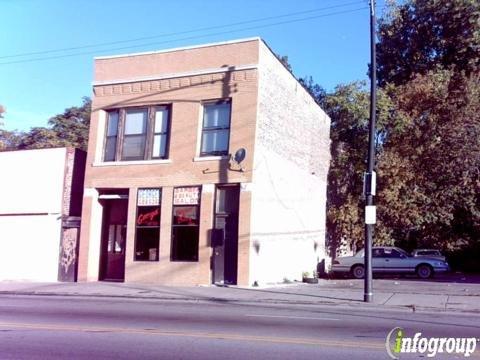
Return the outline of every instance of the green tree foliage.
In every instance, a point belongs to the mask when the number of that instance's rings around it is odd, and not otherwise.
[[[5,108],[0,104],[0,126],[3,126],[4,125],[2,121],[1,120],[2,119],[4,118]]]
[[[0,151],[14,150],[19,148],[18,147],[20,142],[23,134],[15,131],[9,131],[0,129]]]
[[[385,18],[380,19],[378,53],[380,87],[377,111],[377,158],[378,186],[376,200],[378,207],[378,220],[375,230],[375,244],[399,244],[408,249],[418,246],[433,246],[445,249],[480,248],[480,22],[480,2],[467,0],[407,0],[400,5],[392,7]],[[362,174],[366,170],[367,130],[369,97],[367,92],[356,83],[337,87],[332,94],[328,94],[319,102],[331,117],[332,159],[328,182],[328,239],[333,247],[363,241],[363,223]],[[314,95],[313,86],[304,82],[304,86]]]
[[[404,128],[390,134],[379,159],[379,176],[381,187],[377,202],[380,208],[381,226],[394,238],[407,246],[414,244],[421,246],[435,246],[445,248],[457,248],[480,241],[480,74],[467,75],[449,70],[441,70],[419,75],[407,84],[391,90],[398,111],[402,112],[405,122]]]
[[[0,128],[0,150],[1,151],[18,148],[17,147],[21,139],[21,133],[14,131],[8,131]],[[4,106],[0,105],[0,119],[2,119],[4,118],[4,113],[5,115],[6,110]],[[0,126],[1,127],[5,124],[0,120]]]
[[[291,64],[289,63],[288,56],[284,56],[277,54],[275,54],[275,55],[280,62],[284,65],[286,69],[292,73],[293,73],[293,70]]]
[[[397,85],[405,83],[410,80],[417,74],[425,74],[429,71],[438,68],[454,68],[464,71],[468,74],[477,72],[480,68],[480,1],[476,0],[408,0],[399,5],[393,5],[388,12],[379,22],[377,51],[378,73],[378,78],[381,85],[391,82]]]
[[[332,254],[340,247],[356,247],[363,239],[363,232],[364,200],[362,196],[363,180],[363,174],[366,169],[366,162],[368,142],[369,111],[370,95],[363,82],[357,82],[337,86],[333,92],[328,94],[310,77],[299,80],[331,118],[331,156],[330,169],[328,177],[327,198],[327,242]],[[384,91],[380,91],[378,95],[378,122],[377,135],[378,141],[377,152],[381,151],[383,142],[388,133],[395,130],[404,120],[394,111],[394,104]]]
[[[334,92],[326,95],[323,101],[323,108],[331,118],[331,158],[327,195],[327,225],[329,245],[332,251],[339,246],[355,247],[363,238],[364,211],[363,186],[363,174],[366,169],[366,163],[368,144],[369,112],[369,93],[365,88],[365,83],[356,82],[350,84],[337,86]],[[403,121],[396,118],[396,113],[392,111],[395,106],[385,92],[379,90],[377,104],[377,152],[382,152],[383,142],[387,134],[395,128],[391,125]]]
[[[76,107],[76,106],[68,108],[61,114],[52,117],[49,121],[49,125],[51,125],[51,129],[65,146],[70,146],[79,148],[87,151],[88,141],[88,135],[90,122],[91,106],[91,99],[84,96],[81,107]]]
[[[69,146],[69,144],[58,136],[56,132],[51,129],[46,128],[42,127],[33,127],[29,132],[25,133],[21,137],[20,141],[17,146],[19,150],[31,149],[54,148],[58,147]]]
[[[91,107],[91,101],[89,97],[84,97],[81,106],[76,106],[65,109],[63,113],[50,118],[48,122],[49,128],[41,127],[35,127],[27,132],[20,132],[0,131],[0,151],[9,150],[36,149],[42,148],[65,147],[74,147],[87,150]]]
[[[308,76],[304,78],[299,78],[298,80],[312,96],[319,105],[323,108],[323,104],[327,94],[324,88],[315,82],[311,76]]]
[[[397,244],[409,249],[420,246],[437,247],[444,249],[480,248],[480,81],[479,2],[466,0],[444,1],[411,0],[392,8],[385,18],[380,21],[379,52],[379,74],[381,86],[378,90],[377,115],[377,159],[378,189],[376,199],[378,207],[378,220],[375,230],[375,244]],[[328,241],[333,251],[341,245],[351,246],[363,242],[364,232],[362,186],[362,175],[366,168],[369,108],[369,94],[360,83],[337,86],[334,92],[327,94],[309,78],[299,80],[331,117],[331,163],[328,181],[328,204],[327,219]]]

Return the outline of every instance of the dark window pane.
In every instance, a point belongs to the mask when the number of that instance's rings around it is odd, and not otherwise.
[[[225,130],[205,131],[203,133],[201,152],[204,153],[225,153],[225,155],[228,151],[229,129]]]
[[[114,248],[114,252],[117,253],[123,253],[124,251],[126,236],[126,226],[124,225],[116,225],[115,243]]]
[[[173,261],[198,261],[198,239],[199,231],[197,226],[193,226],[189,227],[173,227],[172,250],[171,257]]]
[[[218,189],[217,187],[216,198],[216,213],[224,213],[225,211],[226,189]]]
[[[164,135],[155,135],[154,138],[152,153],[152,157],[156,158],[161,157],[159,158],[164,158],[166,155],[167,135],[166,134]]]
[[[110,111],[112,112],[108,112],[107,135],[108,136],[115,136],[117,135],[118,127],[118,120],[119,118],[118,111]]]
[[[154,132],[157,133],[166,133],[168,130],[168,119],[169,115],[168,113],[168,109],[164,108],[165,109],[158,108],[156,109],[155,118],[155,128]]]
[[[373,249],[372,252],[372,257],[384,257],[384,253],[383,249]]]
[[[237,211],[238,207],[238,192],[233,189],[235,188],[217,188],[216,193],[216,213],[232,213]]]
[[[228,128],[230,123],[230,103],[224,103],[220,104],[209,104],[204,106],[204,120],[203,124],[204,128],[219,127]]]
[[[160,208],[157,206],[140,206],[139,208],[138,206],[137,217],[137,226],[159,226],[160,224]]]
[[[135,136],[129,135],[131,136],[125,136],[123,145],[122,160],[140,160],[144,158],[145,144],[145,135],[133,135]]]
[[[198,218],[198,206],[177,206],[173,208],[173,225],[199,225]]]
[[[393,249],[392,250],[388,256],[388,257],[393,258],[401,258],[401,256],[400,252],[397,251]]]
[[[135,256],[135,260],[154,261],[158,260],[159,234],[159,228],[144,228],[138,227],[136,237]]]
[[[105,147],[104,161],[113,161],[115,160],[116,148],[117,137],[107,137]]]
[[[145,133],[146,129],[147,117],[147,109],[140,109],[138,110],[127,110],[126,114],[125,123],[125,135],[141,134]]]

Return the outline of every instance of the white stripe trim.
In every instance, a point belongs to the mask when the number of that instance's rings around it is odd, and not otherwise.
[[[126,57],[147,55],[158,54],[179,51],[208,47],[225,45],[246,42],[255,41],[259,41],[263,40],[259,37],[253,37],[249,38],[246,38],[227,41],[211,43],[197,45],[180,47],[154,51],[133,53],[114,55],[110,55],[94,57],[95,60],[109,59]]]
[[[92,84],[94,86],[111,85],[147,81],[152,81],[157,80],[178,78],[182,77],[195,76],[209,74],[237,71],[254,69],[258,69],[258,64],[250,64],[244,65],[227,67],[206,69],[193,71],[174,73],[141,77],[132,78],[128,79],[121,79],[101,81],[93,81]]]

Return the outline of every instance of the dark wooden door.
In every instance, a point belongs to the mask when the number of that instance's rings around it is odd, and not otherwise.
[[[226,185],[224,186],[217,186],[216,192],[215,209],[215,241],[212,242],[213,248],[213,282],[217,284],[237,284],[238,256],[238,227],[239,205],[239,185]]]
[[[126,223],[127,225],[128,204],[128,199],[110,199],[104,201],[104,209],[102,239],[101,257],[100,280],[113,281],[124,281],[125,269]]]

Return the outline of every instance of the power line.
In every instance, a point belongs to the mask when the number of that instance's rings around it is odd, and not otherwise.
[[[353,5],[357,5],[363,1],[356,1],[343,4],[320,8],[297,12],[274,16],[260,18],[244,21],[233,23],[214,26],[194,29],[175,33],[168,33],[151,36],[117,41],[72,47],[31,52],[0,56],[0,59],[3,59],[36,55],[76,50],[99,47],[139,41],[174,36],[183,35],[191,33],[212,30],[235,26],[243,25],[270,20],[301,15],[348,6]]]
[[[148,46],[157,45],[181,41],[190,40],[213,36],[245,31],[292,23],[316,19],[331,16],[354,12],[366,9],[368,7],[364,7],[343,11],[336,12],[314,16],[279,22],[267,24],[244,28],[220,32],[218,32],[175,39],[158,42],[135,45],[108,49],[103,49],[95,51],[82,52],[69,54],[35,58],[5,62],[0,63],[0,65],[4,65],[48,60],[64,58],[84,55],[95,54],[101,52],[123,50]]]

